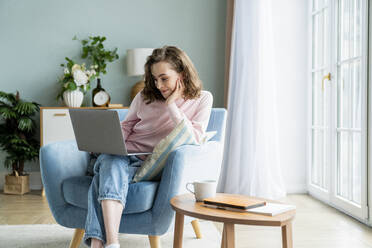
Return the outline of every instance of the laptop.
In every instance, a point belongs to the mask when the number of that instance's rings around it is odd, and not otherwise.
[[[69,109],[69,112],[76,140],[79,150],[89,152],[110,154],[117,155],[144,155],[151,154],[151,152],[128,153],[125,143],[117,111],[107,110],[101,109],[97,110],[93,109]]]

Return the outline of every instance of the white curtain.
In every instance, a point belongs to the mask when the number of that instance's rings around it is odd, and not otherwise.
[[[224,152],[224,156],[218,188],[219,192],[231,193],[275,199],[283,197],[286,193],[281,174],[278,140],[278,123],[276,105],[276,87],[275,56],[271,15],[271,0],[235,0],[233,24],[228,101],[228,114]]]

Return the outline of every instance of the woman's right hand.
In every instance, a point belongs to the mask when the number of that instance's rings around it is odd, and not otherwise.
[[[166,100],[166,104],[169,105],[171,104],[178,99],[182,98],[183,96],[184,87],[182,82],[181,82],[180,78],[178,78],[176,84],[175,90],[172,93]]]

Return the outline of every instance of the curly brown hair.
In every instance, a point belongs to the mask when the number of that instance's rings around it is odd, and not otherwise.
[[[148,56],[145,66],[145,86],[142,91],[142,95],[147,104],[157,100],[164,101],[166,100],[158,89],[155,84],[155,79],[151,71],[151,66],[159,62],[167,62],[171,65],[172,69],[181,74],[183,78],[184,90],[183,95],[184,99],[194,99],[200,97],[201,92],[202,88],[202,83],[194,66],[192,62],[185,52],[178,48],[174,46],[163,46],[165,47],[154,49],[152,55]]]

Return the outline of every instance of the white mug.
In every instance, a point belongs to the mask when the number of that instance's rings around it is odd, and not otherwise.
[[[204,200],[202,199],[213,197],[216,195],[216,181],[212,180],[204,180],[200,181],[196,181],[192,183],[187,183],[186,185],[186,189],[190,192],[195,195],[195,199],[199,202]],[[187,187],[190,185],[193,185],[194,191],[193,191]]]

